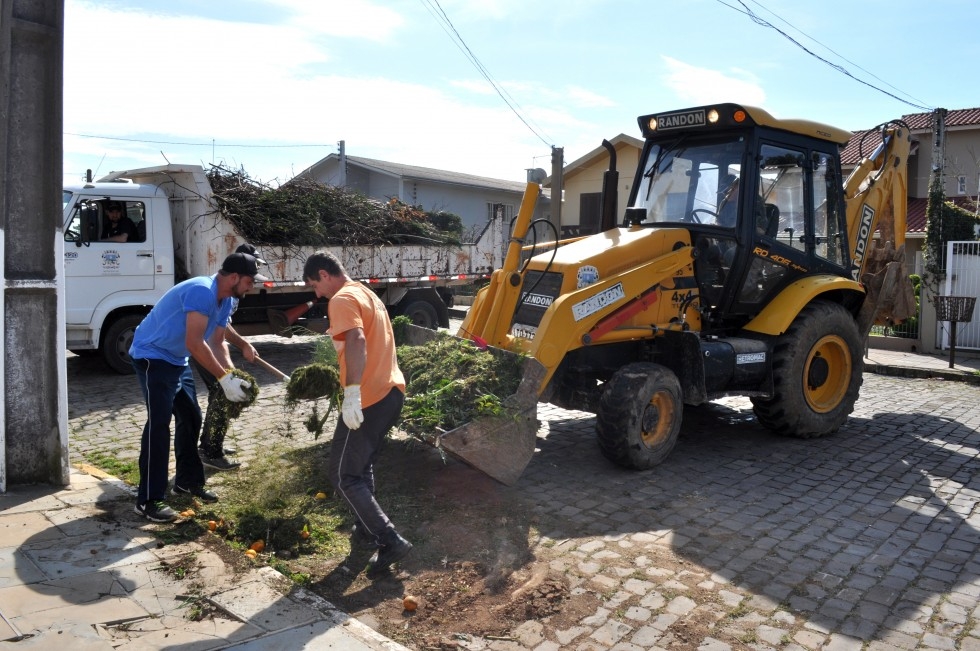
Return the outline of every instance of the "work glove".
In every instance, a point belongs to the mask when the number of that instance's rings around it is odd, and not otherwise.
[[[241,402],[246,401],[248,397],[244,390],[252,387],[249,382],[235,376],[229,371],[218,380],[221,387],[227,399],[232,402]]]
[[[353,384],[344,388],[344,398],[342,406],[342,417],[344,422],[350,430],[357,430],[364,421],[361,403],[360,385]]]

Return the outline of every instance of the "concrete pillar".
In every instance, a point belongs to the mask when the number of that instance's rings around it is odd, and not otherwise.
[[[61,194],[64,12],[63,0],[0,0],[0,230],[0,259],[4,274],[3,299],[0,311],[4,332],[0,341],[0,399],[3,403],[0,412],[0,492],[10,484],[36,483],[67,484],[69,478],[64,310],[63,249]]]

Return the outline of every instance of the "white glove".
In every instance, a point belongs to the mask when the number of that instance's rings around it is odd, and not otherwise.
[[[344,422],[350,430],[355,430],[359,428],[364,420],[362,411],[361,402],[360,386],[355,384],[344,387],[344,398],[342,406],[342,417]]]
[[[241,402],[246,401],[248,397],[244,390],[251,387],[249,382],[235,376],[229,371],[218,380],[221,387],[227,399],[232,402]]]

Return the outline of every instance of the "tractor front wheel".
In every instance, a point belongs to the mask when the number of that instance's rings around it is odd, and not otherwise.
[[[635,469],[649,469],[659,464],[666,458],[677,442],[683,414],[683,398],[679,380],[671,370],[658,364],[640,362],[627,365],[618,370],[607,383],[600,400],[596,427],[599,445],[605,457],[619,465]]]
[[[802,310],[790,327],[777,341],[772,358],[774,393],[771,399],[752,398],[754,412],[761,424],[778,434],[800,438],[814,438],[832,433],[842,425],[853,410],[863,379],[862,341],[855,318],[841,305],[825,301],[815,301]]]

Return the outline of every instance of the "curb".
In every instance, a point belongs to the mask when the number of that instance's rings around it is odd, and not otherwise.
[[[936,379],[962,382],[974,385],[980,385],[980,376],[972,372],[960,371],[955,369],[941,370],[894,366],[866,362],[864,371],[886,376],[911,378],[916,379]]]

